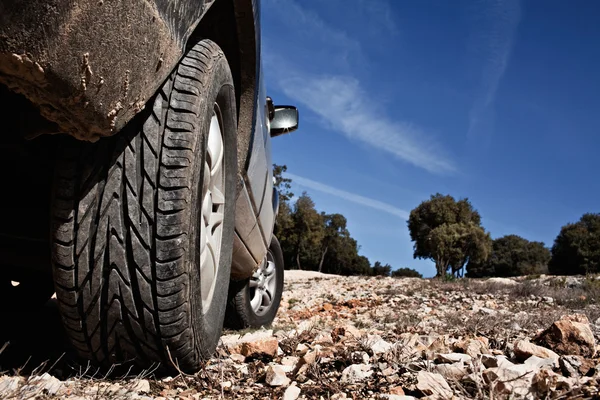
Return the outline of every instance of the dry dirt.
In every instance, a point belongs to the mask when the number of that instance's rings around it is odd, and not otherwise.
[[[0,398],[135,399],[265,398],[356,399],[427,399],[578,398],[597,398],[600,379],[599,337],[600,331],[600,309],[597,303],[600,281],[581,277],[545,277],[444,282],[412,278],[342,277],[303,271],[286,271],[286,287],[279,313],[271,328],[241,332],[225,331],[217,353],[197,375],[159,376],[151,370],[107,378],[72,360],[59,325],[55,306],[51,303],[43,310],[3,326],[4,336],[0,346]]]

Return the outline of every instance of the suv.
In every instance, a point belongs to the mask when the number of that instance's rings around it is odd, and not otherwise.
[[[276,315],[283,288],[283,257],[273,230],[279,199],[272,180],[270,138],[298,128],[298,110],[292,106],[275,106],[266,95],[260,61],[260,0],[130,0],[126,1],[70,0],[0,0],[0,99],[5,130],[2,134],[4,185],[1,200],[5,218],[0,228],[0,260],[2,268],[0,304],[4,312],[14,312],[45,303],[55,292],[66,333],[81,357],[103,367],[133,361],[144,368],[157,363],[187,372],[199,370],[202,360],[212,355],[219,340],[224,320],[235,329],[270,324]]]

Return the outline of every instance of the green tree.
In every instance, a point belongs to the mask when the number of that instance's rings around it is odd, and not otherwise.
[[[451,195],[442,195],[438,193],[412,210],[407,223],[411,239],[414,243],[414,258],[431,259],[436,263],[436,277],[445,276],[447,270],[451,269],[452,273],[459,275],[466,263],[470,260],[485,260],[489,255],[491,248],[491,239],[481,226],[481,217],[466,198],[456,201]]]
[[[390,276],[392,267],[388,264],[382,265],[380,261],[376,261],[372,267],[371,274],[375,276]]]
[[[318,268],[318,272],[322,272],[323,265],[326,256],[331,246],[339,245],[340,240],[349,237],[349,233],[346,226],[347,222],[346,218],[340,214],[325,214],[323,211],[321,214],[325,225],[324,228],[324,235],[321,247],[322,247],[321,256]]]
[[[422,278],[422,274],[415,270],[410,268],[400,268],[391,272],[391,276],[396,278],[397,277],[409,277]]]
[[[482,262],[486,260],[491,252],[492,242],[490,235],[481,227],[472,223],[455,223],[453,224],[444,224],[432,230],[429,236],[430,245],[432,257],[436,264],[437,276],[444,276],[448,268],[457,277],[462,276],[462,271],[464,267],[469,261],[478,262]]]
[[[303,263],[307,269],[316,269],[318,263],[322,241],[324,236],[324,225],[322,215],[316,211],[314,203],[305,191],[304,191],[294,204],[294,210],[292,215],[293,227],[291,234],[294,242],[295,263],[298,269],[302,269]]]
[[[366,276],[370,275],[371,269],[370,262],[367,257],[356,254],[348,265],[347,265],[341,270],[341,274],[346,276],[353,275],[361,275]]]
[[[494,240],[492,246],[492,252],[487,261],[479,263],[475,262],[470,262],[467,266],[467,273],[469,277],[501,276],[502,277],[515,276],[544,273],[550,259],[550,250],[541,242],[532,242],[516,235],[507,235]]]
[[[549,265],[549,272],[553,274],[568,275],[595,273],[600,272],[600,214],[588,213],[583,215],[579,221],[575,223],[568,224],[562,227],[560,232],[555,241],[551,251],[552,255]]]
[[[289,202],[294,195],[291,191],[291,184],[292,180],[289,178],[284,178],[283,175],[287,170],[287,165],[281,165],[273,164],[273,176],[275,179],[274,187],[278,189],[279,194],[279,198],[281,203],[285,203]]]

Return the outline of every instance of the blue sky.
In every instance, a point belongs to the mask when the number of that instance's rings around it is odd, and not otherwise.
[[[306,189],[319,210],[346,215],[350,231],[362,247],[360,253],[375,261],[417,269],[428,277],[436,271],[431,261],[414,260],[405,220],[410,210],[436,192],[469,198],[482,215],[483,225],[495,237],[513,233],[551,245],[562,225],[575,221],[585,212],[600,212],[600,36],[600,1],[522,1],[278,0],[262,0],[263,63],[268,92],[276,103],[298,105],[302,119],[299,131],[273,139],[273,162],[287,165],[297,195]]]

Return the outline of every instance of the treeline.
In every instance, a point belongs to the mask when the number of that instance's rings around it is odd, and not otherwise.
[[[481,277],[498,276],[502,277],[548,273],[562,275],[600,273],[600,214],[584,214],[578,222],[563,226],[551,249],[547,248],[543,242],[533,242],[516,235],[508,235],[492,240],[490,234],[482,227],[480,214],[473,208],[468,199],[455,200],[452,196],[436,194],[412,210],[408,222],[408,228],[413,242],[414,258],[431,259],[436,264],[436,276],[444,278],[448,274],[457,277],[463,276],[464,272],[470,277]]]
[[[392,271],[392,266],[376,261],[373,265],[368,258],[359,254],[360,247],[356,240],[352,237],[347,227],[347,220],[342,214],[336,213],[331,214],[317,211],[314,202],[305,191],[292,202],[291,179],[283,177],[283,173],[287,170],[286,166],[274,165],[275,185],[278,189],[280,196],[279,211],[275,228],[275,234],[279,239],[282,249],[286,268],[318,271],[325,273],[348,275],[390,276],[393,271],[393,276],[420,276],[419,272],[406,268]]]

